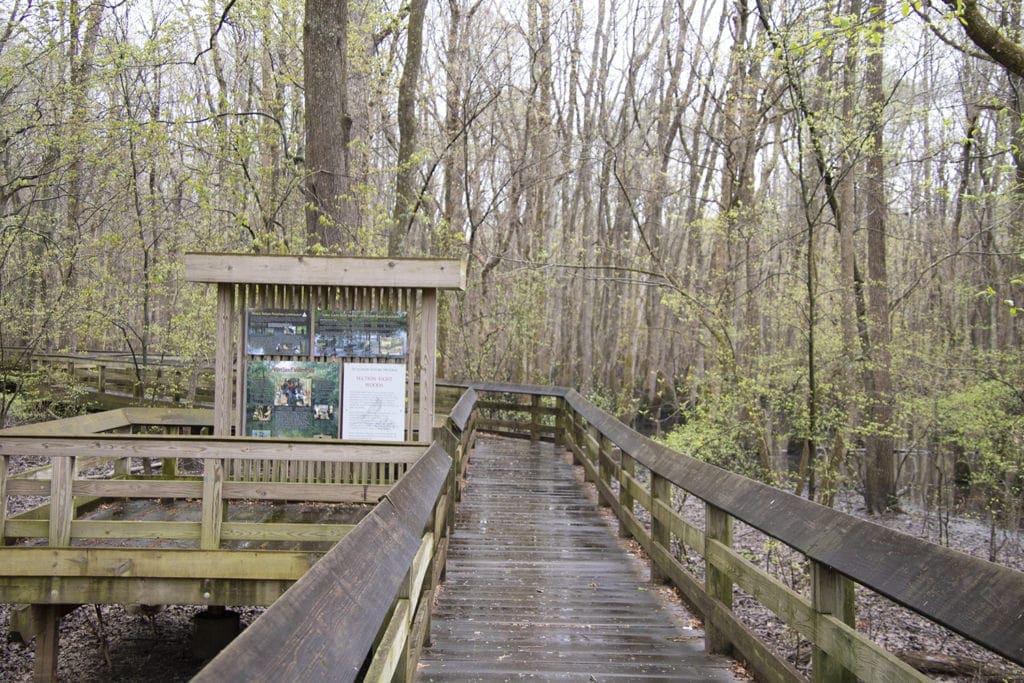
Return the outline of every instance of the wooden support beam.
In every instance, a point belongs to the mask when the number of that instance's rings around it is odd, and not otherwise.
[[[57,682],[59,647],[59,627],[62,613],[60,605],[46,605],[41,607],[41,618],[40,629],[36,636],[35,643],[35,656],[33,680],[36,683],[42,683]]]
[[[436,289],[423,289],[422,294],[422,309],[420,313],[420,332],[419,389],[420,393],[418,405],[419,411],[418,441],[428,441],[433,434],[437,349],[438,302]]]
[[[725,511],[708,503],[705,507],[705,545],[704,556],[708,558],[709,552],[707,546],[710,541],[716,541],[728,547],[732,547],[732,517]],[[707,560],[705,570],[705,589],[709,597],[730,612],[732,605],[733,583],[727,572],[723,571]],[[705,643],[707,652],[711,654],[731,655],[733,647],[727,631],[717,627],[713,618],[705,614]]]
[[[855,602],[853,582],[826,565],[812,560],[811,565],[812,597],[812,606],[816,615],[831,615],[852,628],[855,628]],[[814,647],[812,658],[812,680],[818,683],[854,683],[857,677],[822,649]]]
[[[186,280],[194,282],[281,285],[317,285],[347,287],[368,287],[464,289],[466,280],[466,262],[444,259],[400,259],[273,255],[210,254],[190,253],[184,256]]]
[[[669,480],[652,471],[650,483],[651,503],[651,536],[653,545],[662,547],[667,553],[671,554],[671,531],[669,526],[659,519],[657,515],[653,514],[655,507],[659,502],[671,507],[672,484]],[[655,582],[666,582],[670,577],[655,563],[651,563],[651,580]]]
[[[52,460],[50,489],[50,512],[48,542],[51,547],[62,547],[70,545],[71,537],[71,525],[74,515],[73,481],[75,472],[75,457],[59,457]]]
[[[635,477],[635,459],[617,447],[613,447],[613,456],[618,458],[620,463],[619,492],[620,509],[632,516],[634,512],[634,498],[631,494],[627,477],[631,478]],[[629,525],[625,514],[619,516],[619,536],[625,538],[630,538]]]
[[[4,531],[7,519],[8,495],[7,480],[8,482],[8,456],[4,455],[0,455],[0,547],[6,546],[6,535]]]
[[[200,547],[204,550],[214,550],[219,548],[221,539],[221,528],[223,523],[225,502],[223,497],[224,473],[223,461],[216,459],[205,460],[203,484],[201,531]]]
[[[218,284],[217,289],[217,306],[215,360],[215,384],[214,433],[219,436],[230,436],[233,422],[232,406],[233,400],[232,329],[234,302],[234,287],[230,284]],[[240,374],[244,370],[239,368]]]

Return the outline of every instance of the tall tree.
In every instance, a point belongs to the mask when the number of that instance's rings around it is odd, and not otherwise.
[[[865,439],[865,465],[867,472],[865,483],[865,502],[870,513],[887,513],[897,505],[894,453],[894,399],[891,372],[891,332],[887,240],[888,207],[886,192],[884,123],[886,114],[886,95],[884,85],[884,25],[885,0],[869,0],[866,9],[872,31],[867,39],[870,45],[865,72],[865,104],[869,111],[872,128],[866,156],[864,184],[865,190],[865,226],[867,233],[867,282],[869,347],[864,349],[869,366],[864,370],[867,388],[869,429]]]
[[[418,202],[417,169],[415,158],[417,139],[416,95],[419,81],[424,22],[428,0],[410,0],[405,60],[398,90],[397,115],[399,134],[395,188],[395,199],[392,214],[392,223],[388,236],[387,252],[389,256],[400,256],[403,237],[410,233]]]
[[[306,140],[305,164],[307,173],[306,190],[307,195],[306,224],[308,239],[325,247],[344,247],[348,240],[351,215],[347,205],[351,202],[349,182],[348,151],[351,141],[352,120],[348,113],[347,81],[349,10],[349,0],[307,0],[303,28],[303,51]]]

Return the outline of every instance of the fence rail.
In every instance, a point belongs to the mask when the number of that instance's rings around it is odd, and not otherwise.
[[[799,680],[801,675],[744,626],[732,607],[734,588],[739,587],[813,643],[813,678],[822,681],[861,679],[875,681],[927,680],[923,675],[855,629],[854,583],[881,595],[1021,666],[1024,658],[1024,574],[871,524],[680,454],[634,432],[572,390],[476,383],[468,386],[427,449],[399,456],[399,482],[384,493],[373,512],[344,534],[340,541],[199,675],[198,680],[245,679],[257,672],[265,679],[408,680],[413,674],[420,649],[429,633],[430,605],[443,572],[454,511],[475,433],[483,430],[563,443],[596,486],[602,501],[616,512],[623,532],[635,538],[651,559],[654,577],[673,583],[704,618],[708,651],[742,656],[767,681]],[[214,495],[199,524],[201,548],[235,532],[213,510],[233,495],[273,497],[274,486],[310,486],[314,483],[281,482],[242,489],[215,473],[199,481],[166,486],[161,482],[85,483],[73,477],[75,456],[122,457],[147,452],[161,458],[186,457],[185,447],[152,436],[132,443],[127,437],[106,437],[96,443],[52,435],[31,438],[0,434],[2,457],[33,444],[55,462],[49,494],[56,504],[88,495]],[[796,592],[747,559],[733,547],[733,523],[745,523],[806,557],[810,581],[807,595]],[[332,459],[315,444],[295,443],[276,456],[266,440],[191,438],[186,455],[218,463],[240,457],[322,462]],[[65,542],[76,534],[95,533],[58,510],[46,520],[48,538]],[[681,497],[694,496],[704,504],[704,523],[693,523],[676,510]],[[46,485],[29,478],[6,478],[4,495],[44,491]],[[97,549],[75,566],[105,567],[115,561]],[[699,579],[679,557],[680,547],[703,563],[704,576]],[[19,523],[37,524],[42,520],[8,520],[2,528],[20,533]],[[295,578],[294,558],[275,571]],[[174,530],[194,537],[196,528]]]
[[[815,680],[928,680],[925,676],[854,628],[854,583],[875,592],[1017,664],[1024,665],[1024,574],[881,527],[688,457],[640,435],[572,390],[474,384],[475,391],[486,397],[476,402],[475,411],[460,403],[460,416],[473,415],[476,427],[537,438],[552,438],[566,445],[598,490],[602,502],[614,509],[624,533],[636,538],[651,559],[653,575],[675,585],[705,619],[709,652],[741,655],[767,680],[799,680],[802,676],[755,636],[732,610],[734,585],[740,587],[813,644],[813,676]],[[810,595],[802,595],[771,576],[732,547],[733,520],[741,521],[802,554],[809,564]],[[704,525],[693,524],[677,512],[675,503],[685,494],[704,501]],[[678,558],[679,546],[704,560],[705,576],[702,581]]]

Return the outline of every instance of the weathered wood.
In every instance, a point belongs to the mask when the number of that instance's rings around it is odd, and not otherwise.
[[[222,495],[224,499],[263,500],[288,500],[333,503],[375,503],[391,489],[392,485],[388,484],[377,485],[365,484],[335,484],[263,483],[231,482],[224,482]]]
[[[729,548],[732,543],[732,519],[727,512],[710,504],[705,505],[705,544],[715,541]],[[705,588],[712,601],[716,601],[726,609],[731,611],[733,592],[733,583],[728,573],[719,571],[715,564],[708,562],[705,569]],[[717,654],[731,654],[732,644],[727,633],[722,632],[713,619],[706,622],[706,642],[708,651]],[[706,546],[704,555],[708,555]]]
[[[589,422],[598,425],[602,433],[644,466],[658,472],[685,490],[865,586],[1019,664],[1024,664],[1024,612],[1002,608],[1007,604],[1024,604],[1024,574],[863,521],[675,452],[640,435],[584,399],[576,391],[566,393],[568,403]],[[962,582],[955,594],[950,594],[944,577],[955,575]]]
[[[200,541],[201,535],[201,522],[119,520],[76,520],[71,522],[70,539],[143,539],[155,541],[182,540]],[[223,522],[221,526],[221,539],[225,541],[279,541],[302,542],[336,542],[351,529],[353,525],[317,523],[281,523]],[[11,538],[48,537],[48,522],[44,520],[7,520],[5,534]]]
[[[634,498],[629,491],[628,487],[623,485],[623,480],[625,476],[635,476],[635,462],[631,457],[624,453],[616,446],[613,451],[613,457],[617,458],[620,463],[619,480],[620,484],[619,493],[619,499],[621,508],[632,514],[634,509]],[[624,515],[620,512],[619,536],[624,537],[630,537],[629,531],[624,521]]]
[[[137,479],[121,480],[80,480],[73,481],[72,491],[75,496],[84,496],[118,498],[199,498],[203,493],[203,483],[198,481],[150,480]],[[55,464],[65,459],[57,458]]]
[[[304,542],[322,542],[335,543],[351,532],[355,525],[318,523],[247,523],[223,522],[221,537],[223,541],[261,541]]]
[[[226,284],[217,284],[216,336],[215,340],[214,433],[219,436],[230,436],[234,425],[233,402],[233,337],[232,328],[234,309],[234,286]]]
[[[17,638],[23,643],[27,643],[40,634],[45,627],[48,606],[43,604],[19,604],[10,606],[10,615],[8,631],[8,639]],[[76,605],[58,605],[58,610],[63,617],[78,606]]]
[[[401,599],[397,603],[387,627],[375,651],[375,655],[363,680],[375,683],[406,680],[407,672],[403,666],[400,670],[400,664],[404,663],[405,655],[404,649],[410,632],[411,610],[409,599]]]
[[[707,657],[700,649],[700,633],[677,628],[593,504],[584,498],[584,488],[573,476],[572,468],[550,445],[483,437],[472,456],[471,483],[458,510],[458,521],[451,539],[446,586],[439,594],[431,645],[420,658],[418,681],[534,679],[539,680],[732,680],[729,662]]]
[[[129,424],[140,426],[170,426],[193,427],[214,427],[214,410],[198,408],[191,409],[177,408],[129,407],[120,411]]]
[[[180,549],[11,547],[0,548],[0,565],[7,576],[32,577],[159,577],[214,579],[220,578],[278,580],[293,580],[302,576],[316,556],[307,552],[283,551],[248,551],[226,550],[211,551]]]
[[[187,281],[214,283],[356,287],[429,288],[461,290],[465,288],[465,262],[445,259],[399,259],[314,256],[216,254],[190,253],[184,256],[185,276]]]
[[[35,640],[35,655],[33,679],[36,683],[53,682],[57,681],[59,645],[59,627],[61,619],[61,607],[57,605],[47,605],[42,608],[42,622]]]
[[[659,503],[671,506],[671,499],[672,491],[671,484],[668,480],[653,471],[650,477],[650,498],[652,507],[657,507]],[[671,546],[671,528],[657,516],[652,516],[651,527],[651,537],[654,545],[669,550]],[[657,563],[651,563],[651,580],[657,582],[663,582],[668,578],[661,570]]]
[[[53,462],[50,492],[50,514],[48,540],[50,546],[66,546],[70,544],[71,536],[71,523],[74,516],[74,501],[72,493],[72,482],[75,475],[75,458],[58,458]]]
[[[374,503],[389,491],[392,485],[317,483],[237,482],[225,481],[222,488],[222,498],[226,500],[259,500],[302,501],[332,503]],[[200,498],[203,493],[203,485],[201,481],[131,479],[127,480],[80,480],[73,481],[72,490],[75,497],[86,496],[96,498]],[[23,496],[49,495],[51,483],[47,480],[29,480],[13,479],[8,482],[8,494]]]
[[[0,458],[0,547],[6,545],[6,529],[8,502],[8,497],[10,490],[8,480],[8,456],[2,455]]]
[[[101,434],[42,438],[19,435],[0,435],[0,455],[16,455],[48,457],[52,458],[86,456],[108,458],[141,457],[145,458],[250,459],[286,461],[360,462],[365,463],[413,463],[423,454],[424,444],[398,443],[327,442],[316,439],[291,440],[241,437],[219,437],[160,435],[148,436],[117,434]]]
[[[465,431],[468,425],[470,417],[474,409],[477,402],[477,392],[472,389],[468,389],[461,396],[449,414],[449,419],[457,426],[460,431]]]
[[[525,412],[535,416],[543,415],[550,416],[558,415],[558,409],[540,405],[539,401],[543,398],[541,394],[529,394],[528,397],[531,401],[529,404],[504,401],[488,400],[478,400],[476,404],[477,409],[482,410],[493,410],[513,412]]]
[[[84,604],[96,603],[113,604],[190,604],[267,606],[277,600],[294,581],[280,580],[244,579],[188,579],[153,577],[140,578],[99,576],[95,577],[18,577],[0,576],[0,591],[9,602],[44,604],[50,602]]]
[[[343,681],[355,679],[395,599],[422,542],[422,535],[448,476],[452,460],[436,443],[358,526],[330,550],[308,573],[196,676],[195,681],[250,680],[320,680]]]
[[[99,433],[130,426],[130,422],[122,409],[118,409],[57,420],[19,426],[0,430],[0,436],[39,436]]]
[[[819,562],[812,561],[811,568],[812,605],[816,614],[831,615],[851,627],[855,627],[854,616],[854,589],[852,581]],[[837,659],[821,648],[816,646],[812,655],[812,668],[813,680],[819,683],[833,682],[840,683],[853,683],[856,679],[852,672],[842,666]]]
[[[413,671],[411,666],[415,664],[409,661],[409,642],[412,629],[412,621],[419,604],[422,588],[430,568],[434,547],[434,534],[426,534],[408,571],[406,580],[399,593],[399,599],[383,632],[364,680],[369,681],[405,681],[411,679]]]
[[[418,407],[419,411],[418,440],[422,442],[431,440],[434,424],[434,410],[437,352],[438,300],[436,289],[424,289],[422,292],[420,317],[419,352],[419,394]],[[412,439],[411,433],[407,438]]]
[[[704,615],[705,621],[714,620],[718,629],[728,637],[738,655],[756,671],[758,680],[770,681],[774,683],[793,683],[806,680],[795,668],[772,651],[744,624],[728,609],[720,603],[710,599],[701,583],[688,572],[670,553],[660,546],[655,546],[651,553],[652,560],[658,563],[669,576],[672,583],[681,590],[687,601]]]
[[[223,522],[225,501],[222,496],[224,480],[224,472],[223,461],[216,459],[207,459],[204,463],[204,470],[202,500],[201,536],[200,547],[204,550],[214,550],[219,548],[221,539],[221,529]]]

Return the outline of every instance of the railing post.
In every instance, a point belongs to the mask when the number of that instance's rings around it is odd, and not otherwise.
[[[853,582],[827,565],[811,560],[812,604],[816,615],[831,615],[851,627],[855,626],[855,614]],[[819,648],[815,647],[812,654],[813,681],[823,683],[852,683],[857,679],[851,672],[839,665],[835,659]]]
[[[56,457],[51,460],[51,482],[48,545],[52,547],[68,547],[71,543],[71,525],[75,514],[73,492],[72,488],[77,466],[75,457]],[[51,604],[42,607],[40,628],[36,636],[35,646],[34,681],[57,681],[57,664],[59,653],[59,630],[62,614],[61,605]]]
[[[651,507],[650,511],[651,519],[651,533],[652,543],[657,546],[661,546],[667,553],[671,554],[671,532],[669,527],[659,520],[657,510],[659,501],[671,507],[672,484],[669,480],[655,472],[651,470],[650,475]],[[656,554],[652,553],[651,564],[651,581],[662,583],[668,581],[668,575],[661,570],[658,563]]]
[[[564,446],[565,438],[565,412],[567,408],[565,399],[561,397],[555,397],[555,428],[554,443],[557,451]]]
[[[70,545],[71,539],[71,523],[74,516],[74,501],[72,489],[76,466],[75,457],[54,457],[51,462],[51,479],[49,533],[48,544],[53,547],[66,547]]]
[[[609,493],[612,491],[612,478],[614,474],[614,469],[610,466],[614,459],[614,451],[618,449],[601,433],[598,443],[599,444],[597,456],[598,464],[598,474],[599,480],[603,482]],[[603,493],[599,488],[599,503],[604,506],[611,506],[611,501],[604,497]]]
[[[594,426],[588,423],[585,429],[582,447],[583,456],[585,460],[589,461],[592,467],[585,467],[585,471],[584,480],[596,483],[594,477],[599,474],[598,470],[600,463],[600,435],[597,431]]]
[[[705,587],[707,595],[714,601],[731,610],[733,593],[733,584],[731,578],[708,560],[709,554],[708,547],[713,540],[731,548],[732,542],[732,518],[726,511],[707,503],[705,509]],[[705,619],[705,645],[707,653],[727,655],[731,654],[732,644],[725,632],[717,627],[713,614],[706,614]]]
[[[6,546],[6,535],[5,528],[8,504],[7,499],[7,486],[8,472],[9,456],[3,454],[0,458],[0,547]]]
[[[219,550],[224,512],[223,488],[224,478],[224,461],[216,458],[205,459],[204,466],[202,512],[200,548],[204,550]]]
[[[627,538],[631,536],[626,521],[626,513],[632,515],[634,511],[634,499],[629,490],[630,481],[628,483],[623,475],[627,475],[631,477],[635,475],[635,461],[632,456],[617,447],[613,450],[617,452],[620,464],[619,487],[619,501],[620,505],[619,526],[618,532],[620,537]]]
[[[530,424],[530,437],[531,443],[535,443],[539,440],[540,432],[540,424],[539,424],[541,404],[541,397],[538,393],[531,395]]]
[[[106,364],[97,364],[97,392],[101,394],[105,393],[106,383]]]

